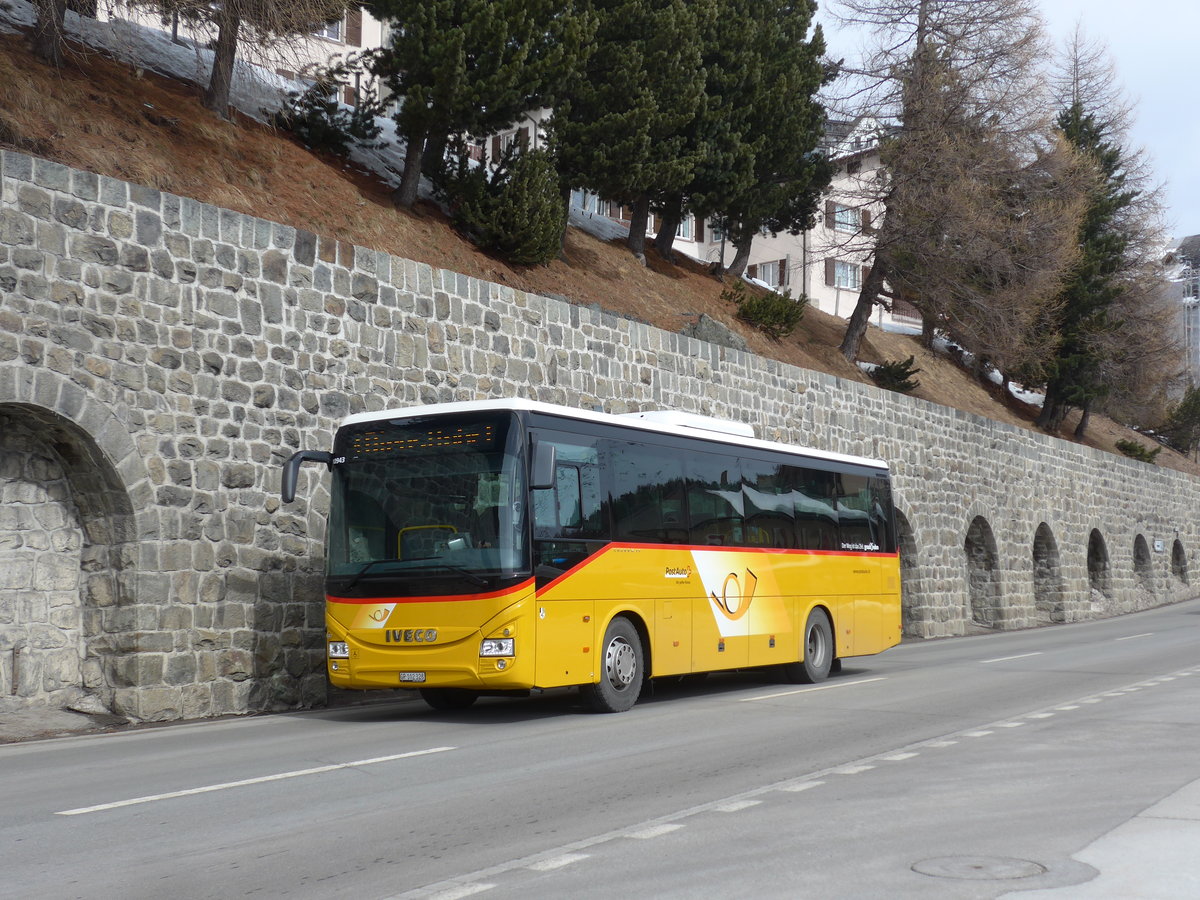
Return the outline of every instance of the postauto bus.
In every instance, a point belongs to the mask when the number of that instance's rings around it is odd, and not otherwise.
[[[875,654],[900,642],[900,582],[887,463],[756,440],[749,425],[669,411],[614,416],[519,399],[441,404],[352,415],[337,430],[331,451],[300,451],[285,464],[282,500],[293,501],[300,467],[307,460],[326,464],[332,477],[325,584],[328,676],[334,686],[352,689],[413,688],[436,709],[466,708],[480,695],[576,686],[587,705],[602,713],[629,710],[650,678],[772,665],[787,681],[820,682],[847,657]]]

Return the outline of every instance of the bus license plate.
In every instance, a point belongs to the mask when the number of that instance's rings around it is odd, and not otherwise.
[[[399,680],[402,682],[407,682],[422,683],[426,681],[426,672],[399,672]]]

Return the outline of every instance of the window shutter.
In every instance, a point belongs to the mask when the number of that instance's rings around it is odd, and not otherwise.
[[[361,6],[355,5],[348,11],[346,21],[346,43],[353,46],[362,46],[362,18],[363,14]]]
[[[530,139],[530,129],[527,127],[521,127],[518,131],[518,142],[521,150],[523,151],[529,149]]]
[[[747,267],[747,275],[751,278],[758,278],[758,268],[757,264],[752,264]]]
[[[345,104],[349,106],[356,106],[356,97],[354,89],[349,86],[344,86],[342,90],[343,95],[342,99]]]
[[[783,288],[788,285],[789,272],[787,259],[782,259],[778,261],[779,271],[779,287]]]
[[[492,160],[493,164],[498,163],[502,155],[502,147],[500,135],[497,135],[492,137]]]
[[[697,243],[703,243],[705,239],[704,234],[704,220],[697,217],[695,221],[695,233],[694,238]]]
[[[835,280],[836,276],[835,269],[835,261],[831,258],[826,258],[824,262],[825,284],[829,286],[835,285]]]
[[[874,233],[874,228],[872,222],[872,217],[870,211],[864,209],[861,211],[862,229],[863,233]]]
[[[836,223],[835,219],[836,209],[836,204],[831,200],[827,200],[825,206],[825,227],[831,230],[835,229]]]

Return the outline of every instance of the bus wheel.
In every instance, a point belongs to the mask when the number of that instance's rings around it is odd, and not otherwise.
[[[611,622],[606,632],[601,650],[602,658],[602,671],[599,683],[582,685],[581,694],[585,702],[593,711],[609,713],[626,711],[634,705],[641,691],[644,674],[644,657],[642,643],[636,629],[628,619],[619,617]]]
[[[787,680],[797,683],[815,683],[823,681],[828,677],[834,662],[834,648],[831,623],[825,612],[820,609],[813,609],[809,614],[804,630],[803,651],[804,657],[801,661],[783,665],[783,671]]]
[[[422,688],[419,692],[427,704],[435,710],[444,711],[449,711],[465,709],[473,705],[478,698],[478,694],[473,691],[463,689],[441,688]]]

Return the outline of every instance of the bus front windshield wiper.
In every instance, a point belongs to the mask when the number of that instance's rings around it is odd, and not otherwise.
[[[415,557],[411,560],[415,562],[437,560],[437,566],[421,567],[424,568],[436,568],[440,567],[453,572],[462,576],[471,583],[480,586],[485,586],[488,584],[487,580],[463,567],[446,562],[439,557],[429,556],[431,557]]]
[[[361,577],[374,567],[386,563],[396,563],[398,560],[390,559],[375,559],[367,562],[355,573],[351,579],[342,589],[347,591],[352,589],[357,583]]]

